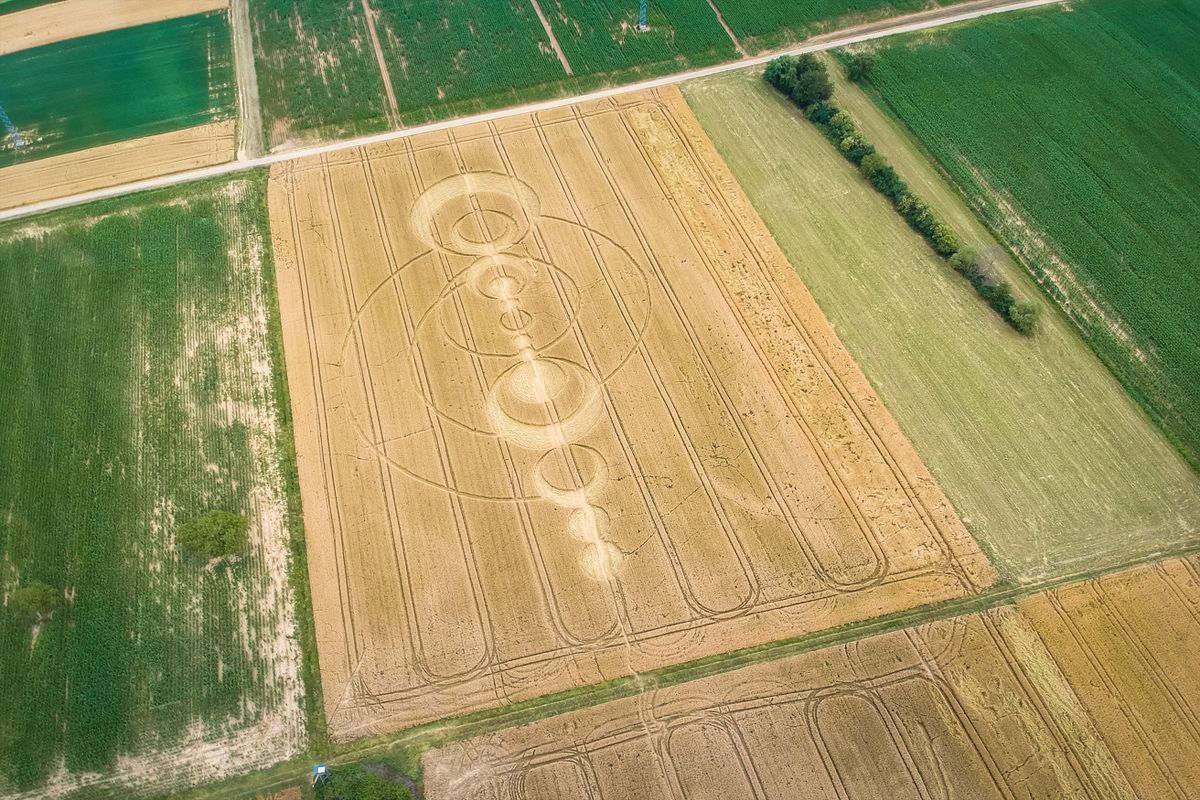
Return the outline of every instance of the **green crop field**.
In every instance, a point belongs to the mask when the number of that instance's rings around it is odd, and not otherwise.
[[[1200,6],[1189,0],[1084,0],[1067,13],[1055,10],[995,19],[889,43],[879,51],[872,81],[886,102],[933,153],[988,223],[1045,283],[1084,332],[1093,347],[1195,465],[1200,465],[1200,276],[1195,254],[1200,247],[1200,26]]]
[[[137,783],[145,777],[180,785],[272,763],[303,748],[302,668],[289,587],[289,493],[276,379],[271,323],[275,302],[266,223],[264,175],[141,196],[0,226],[0,361],[7,371],[0,385],[0,598],[0,796],[52,781],[57,790],[71,786],[85,772],[112,779]],[[240,556],[211,561],[179,550],[174,540],[178,526],[215,508],[247,516],[250,540]],[[38,623],[15,608],[16,592],[37,582],[51,587],[59,608]]]
[[[0,166],[196,125],[233,116],[236,97],[228,20],[222,11],[92,35],[0,56],[0,104],[25,142],[20,146],[0,129]]]
[[[554,90],[567,76],[552,50],[548,39],[528,0],[372,0],[372,7],[379,11],[378,34],[396,96],[401,119],[407,123],[420,122],[450,113],[464,113],[522,102],[529,98],[528,88],[545,85]]]
[[[756,52],[783,47],[819,33],[892,15],[907,13],[946,4],[954,0],[793,0],[789,2],[774,0],[717,0],[717,4],[728,24],[748,51]]]
[[[581,0],[545,0],[540,4],[573,71],[568,76],[529,0],[368,0],[383,62],[397,101],[394,113],[390,106],[362,0],[265,0],[252,4],[258,77],[267,140],[273,147],[291,141],[373,132],[397,124],[409,124],[526,102],[738,57],[734,45],[705,0],[659,0],[651,4],[650,32],[637,31],[638,3],[604,3]]]
[[[366,21],[360,3],[353,0],[330,2],[286,0],[260,0],[250,4],[255,37],[255,62],[267,142],[277,145],[289,139],[295,132],[333,137],[383,129],[387,126],[384,84],[372,52]]]
[[[734,45],[705,0],[655,0],[649,7],[649,32],[637,31],[639,2],[614,0],[599,3],[592,0],[546,0],[544,7],[556,36],[576,74],[604,74],[610,79],[630,80],[738,58]]]
[[[1027,582],[1084,572],[1195,542],[1200,520],[1200,481],[1084,343],[1070,323],[1055,313],[1045,314],[1039,332],[1031,338],[1017,334],[975,296],[969,283],[952,271],[791,104],[760,79],[761,70],[745,70],[683,85],[687,100],[746,192],[851,352],[972,530],[1006,578]],[[902,131],[866,98],[842,84],[838,100],[908,183],[972,244],[983,249],[995,243]],[[1023,296],[1038,294],[1028,277],[1010,262],[1001,267]]]

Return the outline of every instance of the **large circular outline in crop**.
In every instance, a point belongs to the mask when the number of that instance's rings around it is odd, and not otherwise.
[[[633,323],[628,347],[604,374],[596,377],[600,391],[627,364],[641,345],[650,322],[652,305],[649,271],[618,242],[601,232],[573,221],[553,216],[540,216],[536,225],[566,226],[590,235],[604,251],[618,254],[624,267],[620,274],[632,274],[638,278],[635,303],[625,302]],[[545,500],[540,495],[515,491],[504,496],[467,491],[450,485],[442,478],[435,479],[417,471],[386,452],[386,443],[378,441],[371,435],[371,428],[351,406],[351,419],[362,440],[389,466],[418,481],[455,495],[481,500],[503,502]],[[391,272],[366,294],[348,322],[339,352],[340,364],[352,363],[347,356],[351,343],[361,341],[356,333],[363,318],[380,295],[397,284],[404,273],[427,259],[441,257],[436,249],[429,249],[411,258]],[[438,418],[472,435],[499,438],[497,432],[482,430],[460,419],[429,401],[420,381],[412,390]],[[439,302],[449,286],[464,279],[465,275],[479,259],[471,256],[471,262],[453,274],[438,296],[414,321],[414,331],[422,330],[419,325]],[[414,353],[417,343],[408,339],[405,331],[400,331],[415,369]],[[615,270],[604,268],[604,279],[615,294],[621,289],[609,278]],[[578,312],[562,335],[580,329]],[[548,265],[578,285],[566,269]],[[467,351],[471,357],[492,359],[500,357]],[[627,299],[631,293],[625,292],[620,295]],[[618,318],[624,323],[624,317],[618,313]],[[465,254],[454,254],[457,259]],[[481,403],[481,412],[487,413]]]

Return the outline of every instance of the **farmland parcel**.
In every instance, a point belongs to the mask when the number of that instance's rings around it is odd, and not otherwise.
[[[81,783],[116,782],[141,789],[193,783],[275,761],[299,750],[304,739],[299,666],[287,580],[289,531],[268,330],[273,295],[263,210],[265,181],[258,177],[125,200],[0,228],[0,361],[8,371],[0,386],[0,641],[0,796],[50,783],[56,793]],[[174,540],[177,527],[214,508],[247,516],[250,543],[239,557],[214,561],[180,553]],[[33,624],[13,603],[20,590],[39,583],[52,588],[58,607],[52,617]],[[133,789],[115,789],[112,796],[129,796]]]
[[[93,35],[0,56],[0,103],[17,133],[0,130],[0,167],[40,158],[232,118],[235,98],[228,22],[224,12],[215,12]]]
[[[990,569],[701,134],[676,90],[477,125],[281,165],[272,170],[270,205],[292,396],[307,530],[324,693],[331,731],[342,738],[503,704],[977,591],[992,581]]]
[[[1200,242],[1200,14],[1195,3],[1185,0],[1097,0],[1081,3],[1071,12],[1050,11],[965,26],[931,36],[892,41],[880,50],[872,80],[889,107],[921,138],[988,222],[1025,261],[1105,361],[1196,466],[1200,462],[1200,279],[1195,256]]]
[[[847,346],[1004,577],[1030,583],[1124,564],[1133,558],[1194,545],[1200,530],[1200,481],[1080,339],[1073,326],[1057,314],[1045,314],[1034,337],[1020,337],[981,304],[968,283],[952,272],[822,135],[752,69],[683,84],[686,98],[719,151]],[[999,248],[953,191],[899,128],[853,87],[841,85],[836,98],[906,180],[970,245],[989,253]],[[1000,257],[996,267],[1027,296],[1037,291],[1017,266]]]
[[[157,0],[153,3],[147,3],[142,0],[63,0],[39,6],[8,17],[0,30],[0,55],[106,31],[136,26],[173,18],[198,14],[223,8],[227,5],[227,0]],[[4,13],[6,5],[0,1],[0,13]]]
[[[652,4],[651,31],[637,31],[637,2],[623,6],[577,0],[542,0],[544,24],[529,0],[358,0],[333,4],[314,0],[266,0],[253,4],[259,81],[268,143],[272,146],[331,135],[361,132],[508,105],[736,57],[734,46],[705,0],[666,0]]]
[[[235,137],[235,121],[227,120],[95,147],[0,168],[0,210],[172,173],[228,162],[234,157]]]
[[[1200,631],[1194,608],[1200,601],[1200,562],[1187,559],[1118,575],[980,614],[943,621],[658,690],[453,746],[426,756],[426,796],[432,800],[549,800],[602,797],[606,800],[843,800],[996,800],[1027,797],[1078,800],[1192,799],[1200,782],[1199,681],[1190,663]],[[1165,605],[1172,612],[1169,632],[1153,623]]]
[[[949,4],[949,0],[791,0],[785,3],[774,0],[714,0],[734,33],[749,52],[757,52],[786,46],[818,33],[891,15],[919,11],[933,6]]]

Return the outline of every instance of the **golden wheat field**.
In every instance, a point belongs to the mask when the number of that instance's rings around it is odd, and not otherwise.
[[[345,738],[499,705],[979,591],[994,579],[985,559],[829,327],[673,88],[464,127],[273,167],[269,195],[325,703],[333,734]]]
[[[434,800],[551,800],[568,797],[619,800],[754,800],[791,798],[877,800],[1060,798],[1099,800],[1195,797],[1200,749],[1196,736],[1196,679],[1179,644],[1200,638],[1198,561],[1169,562],[1092,581],[979,614],[945,620],[689,682],[450,746],[425,757],[426,796]],[[1180,614],[1166,627],[1133,628],[1160,605],[1153,597],[1170,597],[1169,607]]]

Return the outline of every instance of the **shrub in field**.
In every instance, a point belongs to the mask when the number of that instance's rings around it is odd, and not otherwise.
[[[889,166],[885,157],[877,153],[873,153],[862,159],[859,165],[860,172],[869,180],[874,177],[876,173]],[[843,148],[844,153],[849,148]]]
[[[180,546],[186,550],[210,558],[232,555],[243,550],[247,542],[248,520],[243,516],[217,510],[213,510],[189,522],[180,528],[177,533],[177,540]]]
[[[814,103],[828,101],[832,95],[833,87],[831,82],[822,65],[818,63],[819,69],[809,69],[797,72],[795,82],[789,95],[796,104],[804,108]]]
[[[829,118],[828,123],[835,133],[837,137],[842,138],[858,135],[857,129],[852,119],[848,113],[843,110],[836,110],[836,107],[830,106],[836,112]]]
[[[930,236],[931,243],[935,251],[940,255],[948,257],[959,249],[960,243],[958,235],[948,224],[939,221],[934,224]]]
[[[875,56],[870,53],[857,53],[850,56],[847,65],[847,74],[850,80],[857,82],[861,82],[868,79],[872,68],[875,62]]]
[[[806,108],[813,104],[828,101],[832,95],[833,87],[823,64],[812,53],[799,56],[782,56],[771,61],[764,72],[764,78],[802,108]]]
[[[1030,335],[1035,331],[1042,307],[1029,301],[1017,301],[1010,307],[1007,317],[1012,326],[1019,332],[1026,335]]]
[[[410,800],[413,796],[409,788],[402,783],[394,782],[370,773],[359,767],[342,767],[331,771],[327,779],[317,786],[315,795],[318,800]]]
[[[875,153],[874,147],[868,143],[858,134],[853,134],[842,139],[837,143],[840,151],[852,162],[859,165],[866,157]]]
[[[836,107],[826,102],[819,102],[811,105],[804,111],[809,120],[819,125],[823,125],[830,122],[832,118],[837,112]]]
[[[42,621],[52,616],[63,604],[63,595],[61,591],[44,583],[34,581],[20,587],[13,591],[8,602],[9,607],[18,615],[32,621]]]

